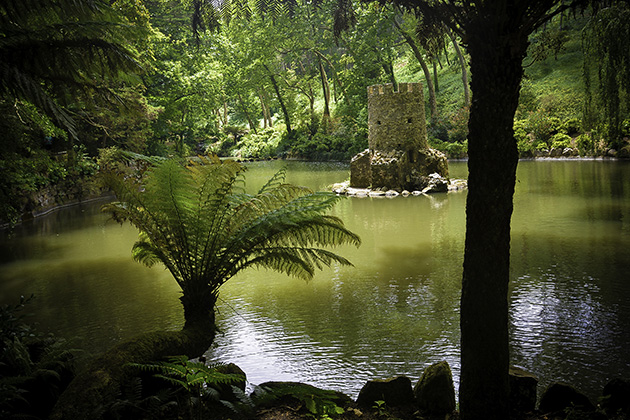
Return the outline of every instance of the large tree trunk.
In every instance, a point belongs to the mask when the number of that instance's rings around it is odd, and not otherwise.
[[[513,120],[518,102],[520,84],[522,77],[522,61],[527,45],[526,35],[514,35],[515,30],[494,14],[479,12],[477,21],[473,18],[464,30],[468,36],[468,48],[471,58],[472,90],[474,94],[470,113],[468,142],[469,166],[469,187],[467,199],[466,233],[461,305],[461,358],[460,411],[462,420],[481,419],[505,419],[509,417],[508,388],[509,351],[508,346],[508,297],[510,242],[510,223],[512,212],[518,153],[513,134]]]

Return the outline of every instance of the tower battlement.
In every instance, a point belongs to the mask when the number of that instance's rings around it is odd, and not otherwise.
[[[448,176],[446,157],[442,154],[429,148],[427,138],[423,90],[422,83],[400,83],[395,91],[392,84],[367,86],[368,112],[368,140],[369,148],[355,156],[351,162],[351,173],[350,186],[364,188],[368,187],[394,189],[401,191],[405,189],[424,189],[428,183],[429,175],[436,172],[445,177]]]
[[[421,83],[400,83],[396,92],[391,84],[368,86],[368,140],[370,150],[387,152],[395,150],[399,151],[420,150],[428,148],[423,92]]]
[[[378,95],[401,94],[422,94],[422,83],[398,83],[398,90],[394,92],[393,84],[389,83],[390,84],[368,86],[368,96]]]

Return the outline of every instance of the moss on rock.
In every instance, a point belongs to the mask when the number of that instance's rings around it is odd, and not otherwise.
[[[50,419],[55,420],[69,419],[76,420],[99,418],[96,414],[111,399],[119,394],[121,384],[131,377],[134,371],[126,366],[130,363],[145,363],[163,359],[168,356],[183,355],[193,358],[202,355],[210,346],[214,338],[214,332],[188,329],[184,331],[158,332],[147,333],[122,343],[103,354],[92,359],[84,370],[78,374],[61,396],[51,414]]]

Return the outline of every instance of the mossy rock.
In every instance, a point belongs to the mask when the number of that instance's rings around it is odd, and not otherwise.
[[[353,402],[349,396],[337,391],[323,389],[307,384],[296,382],[277,382],[273,381],[260,384],[255,387],[254,391],[251,395],[251,399],[257,409],[271,409],[282,406],[295,407],[300,407],[300,418],[334,416],[344,412],[344,408]]]
[[[120,386],[131,378],[135,374],[135,370],[128,367],[130,363],[142,364],[161,360],[169,356],[184,355],[193,358],[201,355],[211,346],[215,333],[206,331],[188,329],[183,331],[157,332],[148,333],[122,343],[90,361],[85,369],[76,376],[59,399],[50,417],[51,420],[92,420],[99,417],[94,415],[120,393]]]
[[[626,415],[630,415],[630,382],[619,378],[615,378],[606,384],[602,393],[602,407],[609,416],[611,417],[619,412],[623,413]]]
[[[518,412],[530,412],[534,411],[537,397],[537,390],[538,378],[534,375],[519,367],[512,366],[509,370],[510,402],[511,409]]]
[[[450,367],[446,361],[441,361],[430,366],[426,369],[418,382],[414,387],[414,393],[419,409],[431,415],[436,415],[443,416],[452,413],[455,409],[455,392],[453,383],[452,374]]]
[[[376,401],[384,401],[387,406],[392,407],[408,405],[414,403],[414,396],[411,386],[411,382],[409,378],[405,376],[393,377],[395,378],[371,380],[366,383],[360,391],[357,400],[358,405],[370,407],[374,405]]]
[[[233,363],[228,363],[230,364],[220,365],[216,367],[217,372],[225,374],[234,374],[242,376],[243,379],[235,383],[227,385],[226,384],[215,386],[215,388],[219,393],[219,399],[225,401],[237,401],[239,397],[235,392],[232,387],[235,387],[239,389],[244,393],[246,389],[246,374],[240,367]]]
[[[571,386],[566,384],[556,383],[549,386],[545,391],[541,397],[539,411],[544,414],[549,413],[558,413],[568,408],[577,409],[590,412],[595,410],[594,406],[590,401],[587,396],[581,393]]]

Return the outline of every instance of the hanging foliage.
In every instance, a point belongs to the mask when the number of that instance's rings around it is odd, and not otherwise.
[[[630,45],[627,41],[630,36],[630,8],[624,4],[617,3],[607,8],[602,9],[594,16],[585,28],[583,38],[583,46],[585,54],[584,65],[584,71],[586,95],[584,122],[587,129],[597,129],[607,136],[613,146],[619,146],[624,135],[623,124],[624,120],[630,118],[630,98],[629,94],[630,80]]]

